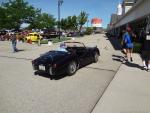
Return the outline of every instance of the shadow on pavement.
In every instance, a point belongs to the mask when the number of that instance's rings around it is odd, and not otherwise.
[[[130,67],[137,68],[142,70],[143,69],[142,66],[141,66],[138,64],[136,64],[131,62],[128,62],[124,63],[124,64]]]
[[[111,37],[103,36],[106,37],[106,40],[109,40],[115,50],[121,50],[122,49],[120,44],[117,38],[113,37]]]
[[[51,79],[52,80],[59,80],[65,78],[63,77],[72,76],[74,75],[67,75],[66,73],[58,75],[51,75],[44,71],[40,70],[41,71],[35,71],[34,74],[35,75],[41,76],[47,78]],[[79,69],[77,71],[80,69],[84,68],[84,67],[88,68],[101,70],[105,70],[106,69],[101,69],[97,68],[85,67],[89,65],[89,64],[93,64],[91,63],[88,64],[81,67],[79,67]],[[109,71],[115,71],[113,70],[106,70]]]
[[[25,51],[24,49],[17,49],[16,52],[20,52]]]
[[[59,80],[65,78],[63,77],[67,77],[67,75],[66,74],[58,75],[53,76],[55,75],[51,75],[47,73],[44,71],[37,71],[33,73],[35,74],[33,75],[43,76],[41,77],[49,78],[51,80]]]
[[[121,62],[123,61],[119,58],[112,58],[112,60],[120,62]]]
[[[112,60],[120,62],[122,62],[122,59],[125,57],[117,55],[112,55]]]
[[[142,70],[144,68],[138,64],[136,64],[132,62],[125,62],[124,64],[129,67],[137,68]],[[119,62],[123,62],[122,61],[124,57],[117,55],[112,55],[113,58],[112,59]]]
[[[18,52],[25,51],[24,49],[18,49]]]
[[[112,57],[121,58],[123,58],[123,56],[117,55],[112,55]]]

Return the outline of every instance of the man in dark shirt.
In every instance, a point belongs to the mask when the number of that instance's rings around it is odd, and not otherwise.
[[[146,69],[144,70],[150,71],[150,29],[149,32],[145,33],[143,31],[143,38],[141,42],[142,44],[142,57],[143,65],[143,69]],[[147,62],[147,63],[146,64],[146,62]]]
[[[11,38],[13,51],[14,53],[17,52],[18,52],[18,50],[16,46],[17,42],[17,39],[15,34],[12,34]]]

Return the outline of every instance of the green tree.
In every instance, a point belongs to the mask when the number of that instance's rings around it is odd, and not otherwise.
[[[4,14],[3,14],[5,17],[6,18],[1,20],[1,21],[0,24],[4,24],[2,25],[0,25],[0,26],[2,26],[6,28],[13,29],[13,28],[15,29],[19,29],[22,23],[29,23],[33,21],[34,17],[40,13],[41,11],[40,9],[36,9],[32,6],[28,4],[29,3],[24,0],[8,0],[10,1],[1,4],[1,8],[4,10]],[[1,22],[5,22],[3,23],[1,23]]]
[[[93,29],[95,32],[97,28],[95,27],[93,27]]]
[[[36,29],[34,28],[38,29],[47,28],[52,28],[56,25],[55,18],[54,19],[53,15],[50,15],[46,13],[41,13],[43,14],[40,14],[34,18],[34,19],[31,23],[29,27],[29,28]]]
[[[72,16],[68,16],[67,19],[67,28],[68,30],[72,30]]]
[[[78,17],[79,28],[79,32],[81,32],[81,30],[84,24],[87,22],[88,18],[88,14],[86,12],[82,11],[81,12]]]
[[[60,23],[61,29],[62,29],[66,31],[68,28],[67,23],[68,25],[66,17],[65,19],[61,19]]]
[[[72,30],[76,31],[78,28],[78,23],[77,16],[73,15],[75,16],[72,16]]]
[[[67,18],[63,19],[62,18],[60,24],[62,29],[66,31],[67,30],[71,30],[76,31],[78,27],[77,17],[75,15],[73,16],[68,16]]]
[[[1,14],[0,21],[0,29],[5,28],[6,20],[7,14],[6,16],[5,9],[1,7],[0,8],[0,16]]]

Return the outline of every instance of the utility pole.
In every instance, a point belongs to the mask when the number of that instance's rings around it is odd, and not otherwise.
[[[58,0],[58,24],[59,36],[59,40],[60,38],[60,6],[62,5],[63,1],[64,0]]]

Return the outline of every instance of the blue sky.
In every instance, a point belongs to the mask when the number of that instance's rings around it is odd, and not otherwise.
[[[75,15],[79,15],[80,12],[83,11],[87,12],[89,15],[89,20],[90,20],[95,17],[102,18],[103,21],[102,26],[106,28],[106,27],[110,20],[110,16],[111,14],[116,12],[117,11],[117,7],[118,3],[122,1],[123,0],[62,0],[64,1],[61,7],[61,18],[66,18],[64,17]],[[57,20],[57,0],[27,0],[29,3],[38,8],[41,8],[43,13],[44,12],[54,15],[54,16]],[[89,21],[89,26],[90,26],[90,22]]]
[[[103,21],[102,26],[106,28],[106,27],[110,20],[110,16],[111,14],[116,12],[117,11],[117,7],[118,3],[122,1],[123,0],[62,0],[64,1],[61,7],[61,18],[64,18],[68,16],[79,15],[80,12],[83,11],[87,12],[89,15],[89,20],[90,20],[95,17],[102,18]],[[46,12],[46,13],[54,15],[54,16],[57,20],[58,15],[57,12],[57,4],[58,0],[25,0],[29,2],[29,4],[33,5],[34,7],[42,9],[42,12]],[[8,1],[6,0],[0,0],[1,1]],[[91,25],[89,21],[89,26]]]

